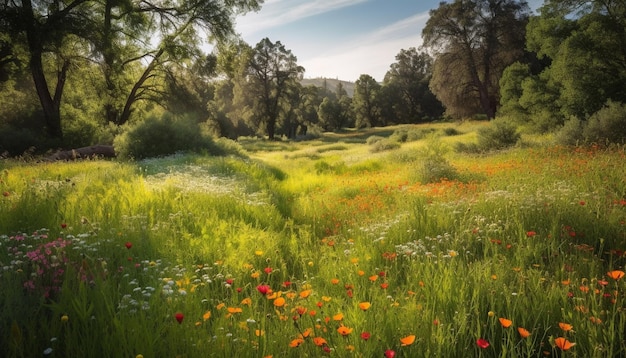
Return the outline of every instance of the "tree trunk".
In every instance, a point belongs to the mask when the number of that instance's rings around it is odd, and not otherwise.
[[[35,86],[43,111],[46,131],[49,136],[53,138],[62,138],[62,134],[60,110],[60,102],[65,81],[66,74],[69,64],[65,62],[58,75],[58,79],[55,91],[54,98],[50,92],[43,68],[42,56],[43,52],[42,34],[40,32],[40,26],[34,17],[31,0],[24,0],[23,5],[24,11],[27,16],[26,32],[30,55],[29,65]]]
[[[87,158],[100,157],[111,158],[116,156],[113,146],[105,145],[93,145],[95,146],[84,147],[65,151],[61,151],[54,154],[45,159],[49,161],[68,160],[84,159]]]

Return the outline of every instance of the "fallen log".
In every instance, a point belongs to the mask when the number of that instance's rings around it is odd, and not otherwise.
[[[70,160],[93,158],[111,158],[116,157],[115,151],[113,146],[107,145],[94,145],[91,146],[68,150],[64,151],[60,151],[46,158],[48,161]]]

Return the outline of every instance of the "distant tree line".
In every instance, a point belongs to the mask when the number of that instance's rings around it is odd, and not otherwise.
[[[536,131],[556,130],[567,125],[572,133],[578,128],[581,134],[589,119],[610,105],[618,115],[626,100],[626,5],[623,1],[548,0],[534,16],[524,0],[459,0],[444,2],[430,12],[430,17],[422,33],[423,47],[400,50],[381,83],[366,73],[356,79],[354,93],[351,97],[340,84],[336,89],[300,84],[306,69],[298,65],[296,56],[280,42],[265,38],[252,48],[234,34],[234,16],[259,9],[263,1],[247,0],[177,0],[163,3],[129,0],[24,0],[0,2],[0,150],[16,154],[32,146],[39,148],[76,147],[99,143],[109,144],[125,130],[151,116],[166,116],[194,122],[204,132],[231,138],[252,135],[293,138],[317,132],[405,123],[419,123],[446,118],[452,119],[501,117]],[[214,51],[208,54],[201,51],[204,41],[214,44]]]

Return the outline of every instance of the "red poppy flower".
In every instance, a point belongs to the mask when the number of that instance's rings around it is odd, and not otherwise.
[[[257,289],[262,295],[265,295],[269,293],[271,289],[270,290],[270,286],[266,285],[259,285],[258,284]]]
[[[489,347],[490,345],[490,343],[486,340],[482,338],[479,338],[476,342],[476,343],[480,348],[485,349]]]
[[[129,249],[132,247],[132,243],[130,242],[126,242],[125,245],[126,248]]]
[[[394,350],[389,349],[387,350],[386,350],[384,354],[385,358],[394,358],[396,353],[395,352]]]
[[[179,312],[175,314],[175,318],[177,322],[178,321],[179,324],[182,323],[183,319],[184,319],[184,315],[181,313]]]
[[[371,338],[371,334],[368,332],[362,332],[360,336],[362,339],[367,341],[368,340]]]
[[[64,230],[67,226],[67,224],[66,223],[62,223],[61,226]]]
[[[266,267],[265,269],[264,267],[264,272],[267,274],[271,274],[273,270],[271,267]]]

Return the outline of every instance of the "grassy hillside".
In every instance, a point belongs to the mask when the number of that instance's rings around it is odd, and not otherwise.
[[[626,311],[624,267],[626,259],[626,151],[624,147],[555,147],[544,138],[526,137],[514,149],[482,154],[459,154],[450,149],[458,142],[473,142],[483,121],[383,128],[327,134],[311,142],[271,142],[249,139],[240,141],[250,155],[246,158],[181,155],[135,162],[95,161],[56,163],[0,162],[0,344],[6,357],[69,357],[101,355],[115,357],[546,357],[623,357],[626,353]]]

